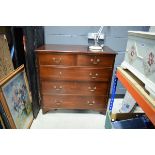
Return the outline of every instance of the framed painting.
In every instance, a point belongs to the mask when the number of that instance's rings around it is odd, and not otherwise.
[[[13,64],[11,58],[10,52],[8,44],[6,37],[6,36],[1,34],[0,37],[0,79],[1,79],[7,76],[10,72],[14,70]]]
[[[10,129],[11,128],[10,125],[9,121],[7,117],[3,107],[2,108],[2,104],[0,100],[0,114],[3,121],[4,125],[6,129]]]
[[[30,128],[31,125],[33,120],[32,105],[32,101],[27,79],[24,67],[24,65],[21,66],[12,72],[5,78],[3,78],[0,82],[0,99],[4,110],[6,114],[10,124],[11,128],[16,129],[23,129]]]

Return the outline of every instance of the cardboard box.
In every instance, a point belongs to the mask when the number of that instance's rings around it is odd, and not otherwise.
[[[118,121],[127,120],[132,119],[139,118],[145,115],[144,113],[116,113],[114,114],[109,112],[111,111],[107,111],[106,113],[105,128],[108,129],[112,129],[113,127],[113,122]]]

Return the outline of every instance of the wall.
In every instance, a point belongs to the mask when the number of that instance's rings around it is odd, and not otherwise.
[[[73,44],[88,45],[88,40],[87,36],[89,32],[96,32],[98,31],[100,27],[98,26],[52,26],[50,27],[45,27],[45,43],[48,44]],[[149,29],[149,27],[143,26],[105,26],[103,31],[105,35],[105,45],[106,45],[113,49],[113,50],[118,52],[118,54],[116,58],[114,72],[116,69],[116,67],[120,65],[123,60],[127,42],[127,35],[129,30],[140,31],[148,31]],[[125,90],[119,81],[118,83],[117,90],[117,94],[124,94],[125,92]]]
[[[48,44],[52,43],[55,44],[73,44],[88,45],[88,40],[87,36],[89,32],[97,32],[99,28],[100,27],[88,26],[53,26],[51,27],[45,27],[45,42]]]
[[[139,26],[109,26],[110,27],[106,27],[105,32],[104,30],[106,38],[105,39],[105,45],[109,46],[110,47],[114,50],[118,52],[118,55],[116,57],[114,71],[115,72],[117,66],[119,66],[122,62],[124,58],[127,42],[128,32],[129,31],[131,30],[136,31],[148,31],[149,29],[149,27]],[[126,90],[124,88],[118,80],[117,89],[116,93],[119,94],[124,94]],[[114,79],[114,76],[113,77]]]

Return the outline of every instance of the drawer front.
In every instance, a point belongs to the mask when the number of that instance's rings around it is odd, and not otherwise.
[[[75,55],[67,54],[53,54],[55,53],[50,54],[46,53],[47,54],[39,54],[38,59],[39,57],[39,64],[42,65],[61,65],[74,66],[76,62],[76,57]]]
[[[48,108],[54,108],[59,109],[63,108],[72,109],[102,109],[106,108],[107,104],[107,97],[99,96],[84,96],[68,95],[43,95],[42,100],[43,107]]]
[[[65,82],[61,81],[59,82],[55,81],[49,82],[51,81],[42,81],[41,84],[42,94],[70,94],[92,95],[107,95],[108,93],[109,83],[107,82]]]
[[[100,66],[109,67],[113,67],[114,62],[115,58],[115,55],[110,55],[104,54],[106,55],[78,55],[77,58],[77,65],[80,66]]]
[[[99,69],[93,68],[88,68],[72,67],[64,68],[66,67],[61,68],[48,66],[40,66],[40,76],[41,80],[71,80],[76,81],[74,80],[85,81],[110,81],[112,74],[112,69],[110,68],[103,68],[105,69],[97,68]]]

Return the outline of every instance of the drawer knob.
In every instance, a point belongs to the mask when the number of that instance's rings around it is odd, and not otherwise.
[[[89,86],[88,88],[90,92],[94,92],[96,89],[96,87],[92,88]]]
[[[62,89],[62,86],[54,86],[54,89],[58,90],[57,91]]]
[[[95,101],[87,101],[88,105],[92,106],[93,105],[95,104]]]
[[[59,64],[61,63],[62,59],[60,58],[53,58],[54,63]]]

